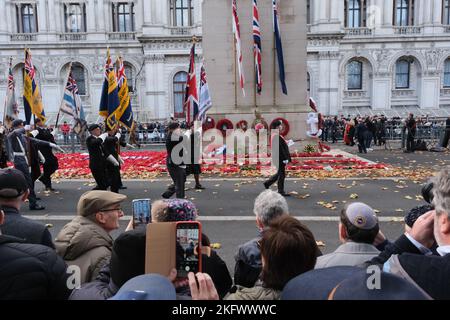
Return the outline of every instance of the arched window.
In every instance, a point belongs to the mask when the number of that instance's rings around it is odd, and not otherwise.
[[[445,61],[444,70],[444,87],[446,87],[446,88],[450,87],[450,58],[449,58]]]
[[[134,70],[131,64],[125,63],[124,68],[125,66],[125,73],[127,80],[128,85],[128,89],[130,93],[134,93],[135,77]]]
[[[362,88],[363,72],[363,66],[362,62],[354,60],[350,62],[347,66],[347,74],[348,80],[347,84],[348,90],[361,90]]]
[[[410,86],[410,77],[411,61],[410,61],[406,59],[400,59],[396,64],[396,88],[399,89],[408,89]]]
[[[184,118],[185,115],[184,108],[185,91],[187,78],[188,75],[187,72],[179,72],[174,76],[173,83],[174,106],[174,116],[177,118]]]
[[[73,77],[77,84],[78,90],[79,95],[85,95],[87,94],[86,85],[86,79],[85,68],[79,63],[73,63],[72,68],[72,73]]]
[[[172,26],[185,27],[193,25],[193,5],[192,0],[171,0],[170,3],[171,20]]]
[[[414,25],[414,0],[395,0],[394,5],[394,25],[399,26],[407,26]]]

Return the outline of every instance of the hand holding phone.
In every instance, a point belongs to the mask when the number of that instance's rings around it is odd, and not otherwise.
[[[177,278],[187,278],[189,272],[195,272],[193,273],[201,272],[201,224],[198,222],[178,222],[176,225],[176,260]]]

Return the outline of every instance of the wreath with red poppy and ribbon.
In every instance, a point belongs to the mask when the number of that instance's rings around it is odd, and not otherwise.
[[[202,126],[203,131],[205,131],[215,128],[215,123],[214,119],[208,116],[209,117],[206,117],[205,121]]]
[[[248,128],[248,122],[246,120],[242,120],[240,121],[236,124],[236,128],[239,129],[243,129],[241,130],[246,131]]]
[[[258,118],[254,120],[252,124],[252,128],[255,129],[256,132],[259,132],[259,130],[264,129],[268,131],[269,127],[266,121],[260,118]]]
[[[290,129],[289,122],[285,119],[280,117],[275,119],[271,122],[271,126],[272,128],[272,124],[277,121],[281,121],[283,124],[283,130],[279,133],[283,136],[287,136],[288,132],[289,134]]]
[[[216,126],[216,129],[220,130],[223,134],[224,135],[226,134],[226,130],[233,129],[233,124],[230,120],[225,118],[226,119],[223,119],[219,120]]]

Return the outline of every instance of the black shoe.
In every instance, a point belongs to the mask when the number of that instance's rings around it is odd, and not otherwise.
[[[120,190],[124,190],[128,188],[125,186],[120,186],[119,188]]]
[[[30,206],[29,209],[33,211],[41,210],[45,210],[45,207],[41,205],[37,204],[33,206]]]
[[[39,197],[36,197],[37,202],[38,201],[43,200]]]
[[[195,189],[199,190],[203,190],[206,188],[204,187],[203,186],[199,184],[200,185],[196,185],[195,188]]]
[[[269,189],[270,186],[266,183],[268,182],[264,182],[263,184],[265,188],[265,189]]]
[[[167,199],[171,198],[173,196],[174,192],[170,191],[166,191],[162,194],[162,198]]]
[[[279,194],[285,197],[290,197],[291,195],[284,192],[279,192]]]

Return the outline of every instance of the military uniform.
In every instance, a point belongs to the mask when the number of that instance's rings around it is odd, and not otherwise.
[[[15,167],[17,169],[23,173],[27,181],[29,187],[30,193],[29,198],[29,203],[30,209],[35,209],[39,207],[36,197],[34,189],[34,181],[32,180],[30,167],[31,165],[31,151],[30,147],[32,143],[34,148],[34,146],[41,147],[46,146],[50,147],[50,143],[29,137],[25,135],[25,128],[20,128],[12,131],[7,137],[8,141],[8,148],[10,159],[12,159]]]
[[[47,189],[52,189],[51,175],[58,169],[58,160],[54,154],[51,147],[47,146],[42,146],[38,148],[45,160],[43,167],[43,173],[39,180],[44,184]],[[35,138],[56,144],[54,137],[49,129],[43,128],[38,127],[37,129],[38,133]]]
[[[86,144],[89,154],[89,167],[94,178],[97,184],[95,190],[106,190],[108,186],[106,178],[105,163],[106,160],[103,148],[103,139],[99,137],[93,135],[89,135],[89,136],[86,140]]]

